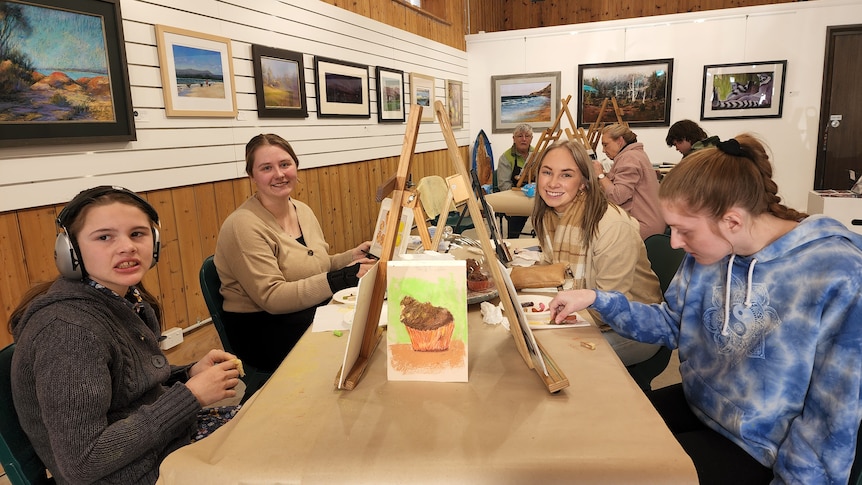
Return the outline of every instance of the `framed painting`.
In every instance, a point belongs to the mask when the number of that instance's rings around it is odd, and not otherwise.
[[[236,117],[237,111],[231,45],[231,39],[162,25],[155,26],[166,113],[167,117]]]
[[[447,108],[452,129],[458,129],[463,128],[463,85],[461,81],[447,80],[446,83]]]
[[[375,70],[376,78],[377,98],[378,122],[403,122],[405,119],[404,96],[404,80],[403,71],[377,66]]]
[[[535,131],[551,127],[559,110],[561,72],[551,72],[492,76],[491,83],[493,118],[492,133],[511,133],[518,124],[529,123]]]
[[[782,116],[784,86],[787,60],[714,65],[704,65],[704,73],[702,99],[701,120],[755,118],[778,118]]]
[[[435,119],[434,110],[433,106],[436,100],[435,89],[435,78],[417,73],[410,73],[410,87],[412,104],[423,106],[421,122],[433,123]]]
[[[115,142],[132,141],[136,137],[119,0],[29,0],[22,2],[8,0],[3,2],[3,13],[0,17],[0,59],[3,63],[0,84],[3,101],[0,105],[0,147],[53,144]]]
[[[259,118],[304,118],[308,116],[307,109],[304,71],[303,54],[286,50],[252,44],[252,57],[258,114]]]
[[[357,117],[370,118],[369,89],[369,81],[368,66],[344,61],[315,56],[315,76],[316,98],[318,117]]]
[[[647,126],[669,126],[672,81],[673,59],[646,60],[578,65],[578,84],[581,88],[578,93],[578,126],[586,127],[595,122],[603,105],[606,109],[602,114],[602,122],[615,122],[617,118],[610,100],[615,99],[622,113],[622,118],[630,127]]]

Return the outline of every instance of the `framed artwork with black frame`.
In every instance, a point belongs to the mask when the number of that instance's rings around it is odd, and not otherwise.
[[[252,57],[258,114],[259,118],[308,118],[305,84],[303,54],[291,51],[253,44],[252,49]]]
[[[370,118],[369,85],[368,66],[356,63],[322,57],[315,56],[315,82],[318,117],[355,117]]]
[[[578,117],[577,124],[581,127],[586,127],[595,122],[604,101],[615,97],[622,114],[622,119],[631,127],[670,126],[670,116],[673,66],[673,58],[578,65],[578,84],[581,88],[578,92]],[[617,119],[612,104],[608,103],[602,121],[613,122]]]
[[[551,127],[559,110],[561,72],[551,72],[505,75],[491,76],[491,83],[493,119],[492,133],[511,133],[518,124],[529,123],[535,131]]]
[[[782,116],[784,88],[787,60],[751,62],[733,64],[705,65],[702,95],[701,120],[756,118],[778,118]]]
[[[237,117],[237,108],[233,69],[231,39],[164,25],[155,25],[166,117]]]
[[[5,35],[0,41],[0,58],[4,63],[0,86],[4,101],[0,107],[0,147],[53,144],[119,142],[136,140],[136,136],[119,0],[29,0],[22,2],[8,0],[3,2],[5,8],[3,24],[9,29],[5,32],[17,41],[14,50]],[[65,41],[74,38],[77,42]]]
[[[403,122],[405,118],[404,95],[404,76],[403,71],[377,66],[375,69],[376,79],[377,101],[378,122]]]

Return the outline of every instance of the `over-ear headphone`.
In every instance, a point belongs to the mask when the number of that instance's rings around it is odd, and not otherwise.
[[[61,275],[71,279],[82,279],[86,273],[83,262],[80,257],[77,242],[69,234],[68,227],[73,223],[84,208],[93,203],[99,198],[110,193],[121,193],[132,199],[146,214],[154,224],[152,228],[154,245],[152,267],[158,262],[160,251],[159,217],[157,211],[145,200],[135,193],[125,188],[117,186],[98,186],[81,192],[70,201],[59,214],[56,221],[62,232],[58,233],[54,250],[55,263]]]

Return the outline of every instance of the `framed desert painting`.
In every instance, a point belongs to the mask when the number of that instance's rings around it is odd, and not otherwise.
[[[578,126],[586,127],[595,122],[602,111],[602,122],[613,122],[617,120],[612,101],[615,100],[622,113],[622,118],[630,127],[645,126],[670,126],[670,117],[673,58],[578,65],[578,86],[582,87],[578,94]]]
[[[782,114],[784,86],[787,60],[752,62],[704,66],[704,75],[702,97],[701,120],[755,118],[780,118]]]
[[[233,62],[230,39],[163,25],[155,25],[166,113],[167,117],[236,117],[237,111],[235,88],[233,74]]]
[[[491,81],[493,120],[492,133],[511,133],[518,124],[529,123],[535,131],[551,127],[559,111],[561,72],[552,72],[506,75],[492,76]]]
[[[0,96],[0,147],[7,146],[131,141],[136,139],[119,0],[68,0],[59,5],[57,1],[29,0],[22,2],[7,0],[0,3]]]
[[[252,49],[252,56],[258,113],[260,118],[304,118],[308,116],[307,109],[304,71],[303,54],[286,50],[253,44]]]
[[[350,62],[320,57],[315,57],[315,82],[318,117],[370,117],[368,66]]]

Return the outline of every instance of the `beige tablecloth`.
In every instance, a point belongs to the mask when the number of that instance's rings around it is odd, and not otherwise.
[[[389,382],[386,378],[386,337],[371,358],[367,372],[353,391],[336,391],[334,384],[347,340],[329,333],[307,333],[264,387],[247,402],[235,419],[206,439],[176,451],[162,463],[159,484],[217,483],[348,483],[353,484],[420,483],[584,483],[693,484],[697,482],[693,465],[595,327],[535,331],[538,339],[569,379],[571,386],[555,394],[549,393],[535,371],[528,368],[505,328],[482,323],[477,304],[472,306],[469,317],[469,383]],[[598,344],[594,351],[580,345],[584,340]]]

